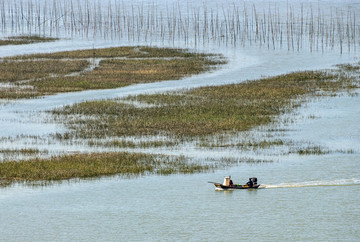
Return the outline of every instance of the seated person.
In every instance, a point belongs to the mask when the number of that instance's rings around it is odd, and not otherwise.
[[[251,178],[249,178],[249,182],[248,180],[247,185],[250,187],[254,186],[253,185],[253,183]]]

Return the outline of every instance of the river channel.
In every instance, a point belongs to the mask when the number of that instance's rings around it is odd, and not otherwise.
[[[6,187],[0,187],[0,241],[226,241],[358,241],[360,237],[360,99],[359,90],[354,90],[350,93],[340,93],[333,97],[323,97],[309,101],[291,114],[293,121],[276,128],[284,130],[280,137],[301,144],[314,144],[330,149],[329,153],[318,155],[305,155],[268,151],[246,154],[234,148],[204,149],[187,146],[174,149],[140,150],[144,152],[183,155],[197,160],[248,157],[272,162],[245,163],[221,168],[211,172],[188,175],[171,175],[167,176],[147,175],[136,177],[115,176],[92,179],[77,179],[44,185],[29,185],[17,183]],[[49,120],[47,110],[88,100],[123,97],[131,95],[179,90],[203,86],[235,83],[302,70],[330,69],[337,64],[359,62],[359,50],[339,54],[338,49],[323,51],[290,51],[286,49],[275,49],[209,44],[195,47],[197,51],[220,53],[229,59],[229,63],[217,70],[180,80],[173,80],[155,83],[135,85],[117,89],[77,92],[48,96],[37,99],[0,102],[0,149],[37,148],[53,154],[72,152],[97,152],[95,147],[49,142],[51,134],[65,131],[65,127]],[[0,46],[0,57],[23,54],[104,47],[148,44],[141,41],[136,42],[122,40],[75,38],[68,37],[55,42],[18,46]],[[245,183],[249,177],[256,176],[262,185],[258,190],[217,191],[208,181],[221,182],[226,175],[231,175],[235,183]],[[337,7],[342,7],[341,1],[300,1],[306,4],[331,4]],[[360,7],[357,1],[343,1],[344,9]],[[151,45],[173,47],[172,45],[154,41]],[[273,3],[269,1],[254,1],[257,6]],[[209,7],[216,6],[216,1],[208,1]],[[279,6],[286,6],[287,1],[279,1]],[[175,43],[175,47],[188,47]],[[232,4],[229,0],[223,4]]]

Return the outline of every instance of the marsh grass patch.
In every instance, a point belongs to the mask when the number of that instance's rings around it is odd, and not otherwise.
[[[0,40],[0,46],[9,45],[19,45],[37,43],[46,42],[50,42],[58,40],[58,38],[47,37],[43,37],[36,35],[23,35],[21,36],[12,36],[1,39]]]
[[[166,135],[173,137],[194,137],[220,134],[226,132],[233,132],[246,131],[259,126],[271,123],[275,118],[300,106],[304,96],[315,95],[320,91],[329,92],[341,89],[344,83],[337,76],[323,72],[317,72],[307,71],[287,74],[244,83],[212,87],[204,87],[182,92],[150,95],[141,95],[126,99],[126,101],[133,100],[140,103],[146,103],[148,106],[141,107],[115,100],[90,101],[81,103],[55,110],[53,114],[61,116],[69,128],[73,131],[75,136],[79,138],[97,138],[131,136]],[[72,114],[78,118],[72,119],[71,123],[67,123],[66,118]]]
[[[222,64],[226,63],[225,59],[219,55],[195,53],[180,49],[161,48],[149,47],[112,47],[114,48],[94,49],[60,52],[47,54],[38,54],[10,57],[2,59],[0,63],[0,83],[8,83],[13,84],[9,87],[0,86],[0,98],[14,99],[17,98],[28,98],[64,92],[70,92],[87,90],[116,88],[139,83],[146,83],[167,80],[179,79],[211,70]],[[99,64],[92,67],[91,62],[97,60]]]
[[[177,173],[186,174],[190,174],[214,169],[214,165],[209,165],[189,162],[186,157],[151,155],[139,153],[116,152],[112,153],[104,153],[82,154],[69,155],[53,157],[49,159],[44,159],[38,158],[30,160],[16,161],[7,161],[0,163],[0,183],[9,184],[16,181],[24,181],[28,182],[35,181],[44,181],[63,180],[77,178],[91,178],[121,174],[128,175],[151,174],[156,174],[167,175]]]
[[[51,75],[64,75],[68,73],[73,72],[80,71],[89,65],[89,62],[85,60],[76,60],[72,61],[56,60],[25,60],[27,61],[14,62],[4,61],[0,63],[0,82],[3,83],[9,82],[13,83],[16,82],[29,80],[30,81],[36,80],[40,82],[39,78],[47,77]],[[23,83],[18,83],[19,86]],[[32,84],[28,82],[25,84]]]

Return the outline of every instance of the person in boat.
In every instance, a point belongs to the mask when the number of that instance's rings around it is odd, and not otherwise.
[[[230,178],[230,182],[229,185],[232,186],[233,186],[233,182]]]
[[[253,187],[253,182],[251,178],[249,178],[249,181],[245,184],[248,185],[249,187]]]

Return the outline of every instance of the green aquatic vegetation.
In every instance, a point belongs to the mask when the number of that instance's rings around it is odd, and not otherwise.
[[[336,150],[336,152],[346,154],[353,154],[356,152],[352,149],[348,149],[346,150]]]
[[[191,53],[184,50],[176,49],[141,47],[115,47],[112,48],[60,52],[47,54],[38,54],[5,58],[0,64],[0,82],[16,84],[5,88],[0,88],[0,98],[27,98],[63,92],[67,92],[80,91],[94,89],[104,89],[117,88],[133,84],[178,79],[188,76],[211,70],[217,65],[226,63],[221,56],[207,54]],[[94,63],[99,60],[99,64]],[[92,62],[90,58],[94,58]]]
[[[38,91],[48,93],[64,92],[94,89],[105,89],[121,87],[138,83],[145,83],[166,80],[179,79],[189,75],[197,74],[209,70],[208,62],[206,62],[202,59],[176,59],[172,60],[148,59],[143,60],[107,60],[101,61],[99,66],[92,71],[73,77],[66,77],[48,78],[44,80],[30,83],[32,85],[37,88]]]
[[[271,160],[267,160],[257,159],[242,157],[243,158],[224,157],[220,159],[220,163],[223,164],[231,165],[243,163],[267,163],[274,162]]]
[[[351,71],[351,72],[358,71],[360,70],[360,62],[356,64],[351,64],[349,63],[345,64],[340,64],[336,66],[343,70],[348,72]]]
[[[115,140],[103,142],[98,141],[94,140],[90,140],[88,143],[89,146],[98,146],[107,147],[128,148],[147,148],[154,147],[152,148],[158,147],[162,147],[166,146],[167,147],[171,147],[177,145],[177,143],[176,142],[167,140],[167,141],[156,140],[152,141],[142,141],[138,142],[125,140]]]
[[[64,75],[73,72],[80,71],[89,66],[89,62],[85,60],[74,60],[70,61],[60,60],[26,60],[28,61],[12,62],[5,61],[0,63],[0,82],[5,83],[11,82],[12,83],[27,80],[31,80],[42,81],[37,79],[51,76],[52,75]],[[21,85],[20,83],[17,85]]]
[[[38,36],[34,35],[30,35],[28,36],[13,36],[7,37],[3,39],[0,39],[0,46],[7,45],[19,45],[44,42],[49,42],[58,40],[57,38],[45,37]]]
[[[184,157],[174,157],[123,152],[121,153],[105,153],[83,154],[70,155],[53,157],[48,159],[42,159],[38,158],[24,161],[7,161],[0,163],[0,183],[7,183],[15,181],[60,180],[75,178],[91,178],[118,174],[129,175],[135,175],[152,173],[159,174],[167,174],[182,173],[184,174],[205,171],[215,168],[213,166],[191,163]]]
[[[50,94],[55,93],[51,90],[41,89],[37,87],[37,86],[49,79],[56,79],[56,76],[62,76],[69,73],[79,72],[89,66],[89,62],[85,60],[53,60],[49,59],[45,60],[28,60],[11,62],[7,61],[0,62],[0,83],[8,84],[0,87],[0,99],[32,98],[46,94]]]
[[[203,58],[214,57],[218,58],[220,55],[211,54],[207,54],[191,52],[185,49],[173,48],[142,47],[142,46],[135,47],[129,46],[123,47],[97,48],[90,49],[71,51],[65,51],[53,53],[45,54],[37,54],[23,55],[6,58],[9,59],[36,59],[43,58],[62,59],[67,58],[71,59],[78,58]]]
[[[227,143],[219,142],[201,142],[199,145],[200,147],[217,148],[235,147],[240,148],[245,150],[252,149],[263,149],[275,146],[280,146],[285,145],[284,141],[280,140],[281,139],[277,139],[275,140],[271,140],[253,141],[247,140],[249,141],[244,141],[235,143],[225,142]]]
[[[43,155],[48,155],[50,151],[46,150],[40,150],[36,148],[23,148],[19,149],[9,148],[2,148],[4,149],[0,149],[0,162],[4,161],[8,161],[14,159],[29,159],[35,157],[39,157]]]
[[[212,87],[204,87],[182,92],[150,95],[141,95],[125,100],[151,104],[143,107],[136,106],[116,100],[95,101],[80,103],[57,110],[52,113],[65,117],[64,121],[76,137],[83,138],[99,138],[119,136],[168,135],[178,138],[186,136],[193,137],[220,134],[224,132],[236,132],[243,131],[271,123],[277,116],[298,107],[300,98],[309,95],[313,95],[322,90],[332,90],[342,88],[343,82],[334,75],[323,72],[308,71],[287,74],[244,83]],[[77,115],[70,122],[66,121],[68,115]],[[267,144],[257,144],[262,147]]]
[[[14,87],[15,88],[9,87],[11,88],[8,87],[4,88],[0,88],[0,99],[17,99],[24,98],[28,99],[33,98],[39,96],[39,94],[33,90],[34,89],[29,87],[27,88],[21,88],[21,89]]]
[[[354,152],[354,150],[350,149],[346,150],[342,149],[338,150],[330,150],[330,149],[319,146],[308,146],[310,147],[300,148],[296,148],[292,149],[289,153],[296,153],[300,155],[321,155],[334,153],[347,154],[353,154]]]
[[[38,149],[26,148],[22,148],[24,149],[0,149],[0,153],[5,154],[25,154],[23,155],[27,154],[29,155],[32,154],[40,154],[42,152],[47,152],[45,151],[41,151]]]
[[[296,153],[300,155],[320,155],[327,154],[331,153],[330,150],[325,149],[319,146],[309,146],[311,147],[302,148],[298,148],[300,149],[296,150]],[[295,152],[291,152],[289,153],[293,153]]]
[[[103,58],[126,57],[133,55],[139,51],[136,48],[132,47],[111,47],[113,48],[94,49],[96,48],[90,49],[71,51],[65,51],[46,54],[37,54],[25,55],[10,57],[12,59],[33,59],[44,58],[61,59],[66,58],[70,59],[79,58],[98,58],[102,57]]]

